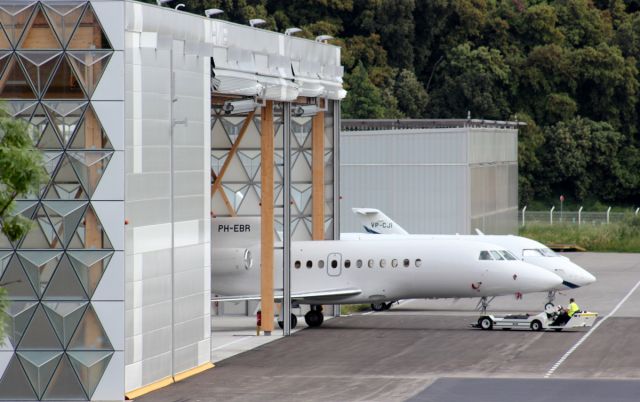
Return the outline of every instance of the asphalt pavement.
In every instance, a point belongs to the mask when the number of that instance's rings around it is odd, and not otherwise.
[[[621,401],[640,401],[640,387],[640,254],[577,253],[568,256],[597,276],[598,281],[592,285],[558,295],[556,302],[564,304],[569,297],[575,297],[582,309],[599,312],[601,324],[591,330],[552,332],[510,331],[472,329],[469,324],[477,319],[476,300],[417,300],[402,303],[383,313],[361,314],[329,320],[320,328],[304,330],[216,363],[216,368],[142,397],[138,401],[194,402],[199,401],[429,401],[447,402],[556,401],[570,402]],[[497,312],[539,312],[544,304],[545,294],[527,295],[521,300],[511,297],[496,298],[490,308]]]

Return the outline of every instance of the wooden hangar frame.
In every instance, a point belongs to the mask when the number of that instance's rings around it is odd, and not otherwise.
[[[339,212],[339,161],[338,157],[340,102],[325,98],[300,96],[289,103],[252,97],[230,96],[213,92],[212,96],[211,163],[211,204],[212,217],[261,216],[261,308],[263,317],[274,317],[274,246],[276,240],[283,243],[283,266],[288,267],[290,240],[322,240],[339,238],[338,216]],[[225,112],[225,104],[237,102],[255,101],[255,108],[236,112]],[[282,313],[285,321],[285,335],[290,331],[289,312],[290,306],[285,290]],[[269,334],[274,328],[272,319],[262,319],[262,330]],[[291,280],[285,268],[283,289],[290,288],[286,283]]]

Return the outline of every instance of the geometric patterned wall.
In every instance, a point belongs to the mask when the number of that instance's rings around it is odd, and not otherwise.
[[[116,249],[111,239],[114,233],[102,224],[113,215],[95,199],[96,192],[115,154],[113,143],[101,120],[103,107],[92,98],[114,52],[91,4],[87,2],[16,2],[12,4],[3,1],[0,6],[0,96],[2,107],[15,117],[27,121],[34,145],[43,153],[50,180],[39,192],[17,202],[16,212],[34,221],[31,231],[24,238],[12,243],[0,233],[0,283],[6,288],[10,302],[6,315],[8,337],[0,354],[0,400],[91,400],[114,355],[115,348],[110,335],[112,323],[105,330],[104,319],[109,313],[122,320],[117,313],[112,313],[96,300],[96,294],[104,279],[114,270]]]

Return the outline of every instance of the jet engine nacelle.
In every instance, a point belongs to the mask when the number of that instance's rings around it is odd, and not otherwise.
[[[249,248],[217,248],[212,250],[212,272],[223,275],[225,274],[238,273],[250,270],[257,265],[254,260],[256,254]]]

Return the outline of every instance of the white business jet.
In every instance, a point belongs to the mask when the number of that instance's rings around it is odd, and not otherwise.
[[[294,304],[311,304],[311,310],[305,316],[306,323],[313,328],[323,323],[321,304],[344,304],[383,303],[401,299],[482,297],[495,296],[547,291],[560,285],[563,279],[549,271],[519,260],[504,248],[493,244],[456,238],[446,239],[407,239],[403,241],[382,239],[378,240],[292,241],[291,246],[291,291]],[[214,218],[212,222],[212,285],[213,301],[259,300],[260,281],[259,240],[260,231],[259,218]],[[276,254],[274,266],[274,283],[282,283],[282,258]],[[282,299],[282,289],[275,289],[275,299]],[[292,316],[292,327],[295,327],[296,317]],[[486,258],[487,255],[495,255],[501,258]]]
[[[563,280],[560,285],[548,291],[547,303],[544,308],[552,309],[555,296],[557,291],[572,289],[588,285],[596,281],[594,276],[568,258],[557,254],[543,244],[528,238],[510,235],[485,235],[477,229],[476,230],[481,237],[474,235],[412,235],[378,209],[368,208],[352,208],[353,212],[357,215],[366,233],[341,233],[341,239],[369,239],[374,239],[382,235],[386,238],[405,239],[409,238],[416,239],[446,239],[459,238],[469,240],[475,240],[495,244],[509,251],[519,259],[531,264],[544,268],[560,276]],[[498,259],[501,257],[492,253],[490,258]]]

